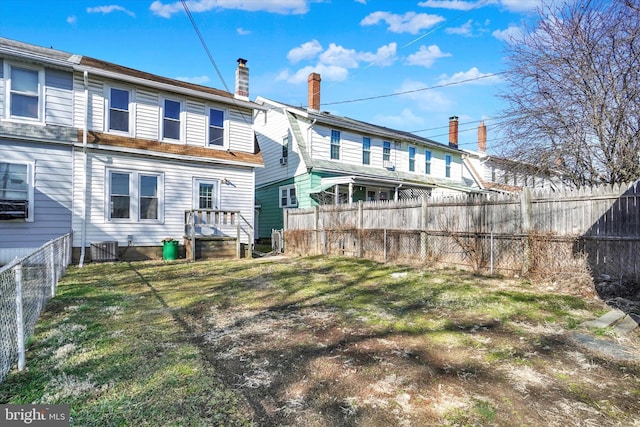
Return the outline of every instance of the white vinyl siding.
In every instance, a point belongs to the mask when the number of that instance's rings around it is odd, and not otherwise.
[[[252,168],[209,165],[205,167],[201,165],[156,158],[138,158],[113,153],[109,157],[109,165],[105,164],[105,156],[89,154],[88,167],[90,174],[88,179],[92,184],[88,193],[87,244],[93,241],[118,240],[122,246],[127,246],[127,235],[133,235],[135,245],[146,246],[159,246],[165,237],[181,238],[184,234],[184,213],[193,207],[192,183],[194,179],[219,181],[226,177],[228,184],[220,183],[219,199],[220,209],[239,210],[249,224],[253,224],[254,210],[254,177]],[[136,172],[142,175],[153,175],[162,170],[162,183],[164,202],[164,208],[159,208],[159,214],[163,217],[163,221],[148,220],[144,221],[108,221],[105,209],[107,205],[108,170],[131,172]],[[82,176],[82,152],[76,151],[74,163],[77,176]],[[81,204],[74,204],[74,229],[80,229]],[[74,200],[82,201],[82,189],[77,185],[74,191]],[[78,232],[74,236],[74,246],[80,246],[80,236]],[[247,237],[242,235],[242,243],[248,243]]]
[[[155,140],[159,139],[160,132],[159,129],[159,98],[158,93],[143,89],[136,89],[136,96],[135,133],[137,137]]]
[[[73,126],[73,80],[72,73],[64,71],[47,68],[45,71],[45,120],[47,124],[51,124],[65,126]]]
[[[206,145],[207,120],[206,119],[207,110],[204,102],[189,99],[186,103],[186,138],[187,144],[201,147]]]

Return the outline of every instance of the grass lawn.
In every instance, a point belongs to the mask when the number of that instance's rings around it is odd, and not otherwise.
[[[580,325],[605,313],[608,307],[591,295],[574,295],[524,280],[478,276],[464,271],[417,269],[346,258],[307,257],[303,258],[266,257],[259,260],[240,260],[156,262],[91,264],[82,269],[72,267],[59,285],[57,297],[49,302],[29,343],[26,371],[11,373],[0,386],[0,403],[69,403],[74,426],[278,426],[412,426],[439,425],[462,426],[609,426],[640,425],[640,362],[620,360],[585,349],[572,336],[585,333],[620,344],[631,353],[640,354],[638,331],[620,338],[608,330],[589,330]]]

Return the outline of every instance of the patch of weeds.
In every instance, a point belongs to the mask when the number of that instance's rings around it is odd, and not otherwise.
[[[444,418],[449,426],[467,426],[484,425],[493,422],[496,417],[496,411],[489,402],[477,398],[473,398],[467,407],[459,408],[455,408],[444,416]]]

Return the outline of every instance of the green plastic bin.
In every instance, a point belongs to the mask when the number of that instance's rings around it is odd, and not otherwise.
[[[172,241],[167,241],[163,242],[163,260],[176,260],[178,257],[178,241],[174,240]]]

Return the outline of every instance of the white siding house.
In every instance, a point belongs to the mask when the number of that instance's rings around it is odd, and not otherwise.
[[[122,258],[156,258],[163,239],[171,237],[182,242],[185,232],[185,212],[195,209],[211,209],[236,212],[243,218],[242,243],[251,244],[253,239],[254,204],[255,170],[263,166],[261,154],[255,150],[252,122],[254,110],[261,108],[245,96],[170,79],[90,58],[0,38],[0,237],[0,264],[53,238],[73,230],[74,257],[88,257],[92,242],[117,242]],[[218,237],[232,235],[231,230],[213,225],[208,231]],[[19,205],[28,207],[24,215],[1,213]],[[242,60],[240,77],[248,79],[248,70]],[[31,83],[33,91],[18,91]],[[17,85],[18,78],[28,82]],[[25,236],[20,241],[11,236]]]
[[[266,168],[256,172],[256,196],[259,207],[259,238],[269,238],[272,228],[282,228],[284,209],[294,207],[310,207],[320,204],[352,203],[360,200],[371,201],[413,198],[438,192],[472,192],[478,190],[474,181],[463,176],[463,153],[454,141],[446,145],[412,134],[320,111],[320,76],[313,72],[309,77],[309,108],[305,109],[258,97],[255,101],[265,109],[256,113],[254,125]]]

